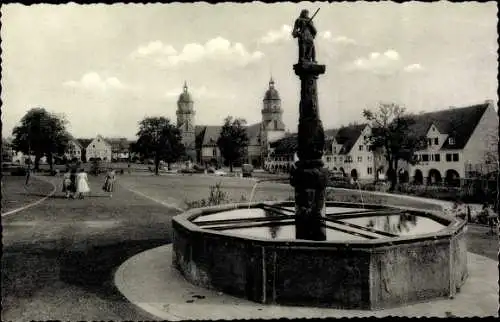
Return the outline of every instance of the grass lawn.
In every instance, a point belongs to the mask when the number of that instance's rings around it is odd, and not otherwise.
[[[9,176],[2,176],[2,187],[1,210],[2,213],[18,208],[36,201],[50,193],[54,187],[51,184],[37,179],[31,178],[27,186],[25,185],[26,177],[24,176]]]

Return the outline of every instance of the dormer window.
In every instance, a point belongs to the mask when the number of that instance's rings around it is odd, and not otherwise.
[[[452,137],[451,136],[448,140],[450,145],[454,145],[455,143],[455,139]]]

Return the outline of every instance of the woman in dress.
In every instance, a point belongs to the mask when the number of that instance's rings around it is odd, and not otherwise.
[[[79,198],[83,199],[85,195],[89,192],[90,192],[90,188],[88,182],[88,177],[84,170],[85,169],[80,169],[79,173],[77,175],[77,181],[76,179],[77,187],[76,192]]]
[[[77,181],[77,175],[76,170],[74,167],[71,171],[70,176],[70,183],[69,190],[70,196],[73,200],[74,199],[76,195]]]
[[[65,193],[65,197],[68,199],[70,195],[71,189],[71,173],[69,167],[63,175],[63,179],[62,188],[63,193]]]
[[[110,193],[110,197],[112,197],[112,193],[113,193],[116,176],[115,170],[112,170],[108,172],[106,176],[104,185],[103,186],[103,190],[106,192]]]

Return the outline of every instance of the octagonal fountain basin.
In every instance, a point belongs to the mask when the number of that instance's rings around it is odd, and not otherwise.
[[[187,280],[194,284],[258,302],[292,305],[321,306],[344,309],[381,309],[444,297],[453,297],[467,278],[467,252],[465,236],[466,223],[460,219],[450,218],[438,213],[419,212],[385,206],[332,202],[326,203],[325,226],[327,241],[299,240],[295,238],[294,202],[267,202],[263,203],[226,205],[215,207],[194,209],[173,218],[173,262]]]

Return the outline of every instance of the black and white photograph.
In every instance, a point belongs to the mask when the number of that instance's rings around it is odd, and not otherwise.
[[[499,317],[499,259],[500,229],[499,208],[498,9],[497,2],[392,2],[388,1],[324,2],[193,2],[151,3],[5,3],[0,6],[1,68],[1,208],[2,242],[1,275],[2,321],[153,321],[375,317]]]

